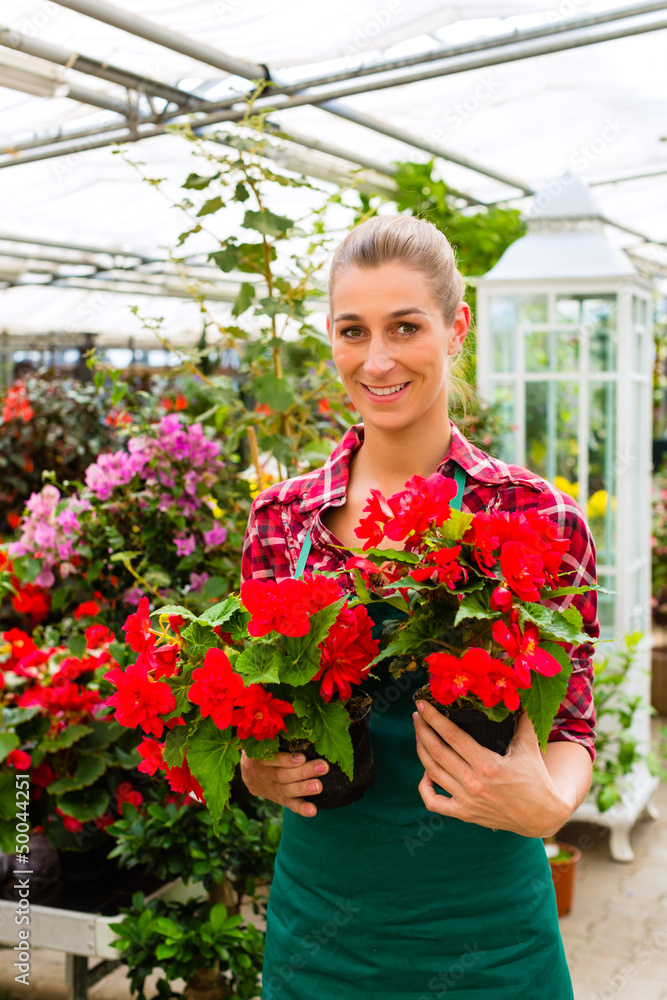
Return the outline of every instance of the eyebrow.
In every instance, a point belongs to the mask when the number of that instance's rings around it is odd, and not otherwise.
[[[417,307],[408,307],[396,310],[388,314],[387,319],[395,319],[407,315],[418,314],[426,316],[427,314],[425,311]],[[346,313],[341,313],[334,317],[334,322],[345,321],[343,320],[354,321],[359,321],[363,318],[358,314],[350,312]]]

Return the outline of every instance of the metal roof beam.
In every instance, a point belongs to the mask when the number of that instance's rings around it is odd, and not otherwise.
[[[268,78],[269,74],[266,66],[235,58],[224,53],[211,46],[189,38],[180,32],[162,26],[100,0],[55,0],[59,5],[165,47],[181,53],[191,58],[248,80],[263,80]]]
[[[151,95],[186,108],[193,103],[200,107],[203,100],[201,96],[89,57],[53,44],[36,37],[29,37],[9,27],[0,26],[0,45],[16,50],[75,71],[96,77],[138,92]]]

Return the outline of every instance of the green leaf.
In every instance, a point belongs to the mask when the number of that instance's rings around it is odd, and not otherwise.
[[[24,722],[29,720],[42,711],[38,705],[33,706],[16,708],[6,707],[2,707],[0,724],[3,732],[17,726]]]
[[[596,588],[592,586],[565,586],[552,590],[547,590],[542,592],[542,598],[545,600],[551,600],[561,596],[570,595],[583,594],[587,593],[591,590]]]
[[[78,756],[75,771],[72,776],[60,778],[49,786],[49,793],[58,796],[65,793],[74,791],[91,785],[106,771],[106,765],[100,756],[88,753],[83,753]]]
[[[241,747],[239,741],[233,736],[231,727],[223,731],[219,730],[208,717],[200,725],[193,735],[188,748],[188,762],[191,771],[202,786],[207,807],[212,819],[214,834],[218,836],[221,816],[229,801],[231,780],[241,756]]]
[[[221,903],[214,904],[209,913],[209,919],[212,927],[215,932],[220,932],[224,927],[227,922],[227,908]]]
[[[4,761],[10,752],[15,749],[20,745],[20,741],[17,735],[12,732],[0,732],[0,761]]]
[[[241,225],[245,228],[249,228],[261,233],[266,236],[271,236],[277,238],[282,237],[290,228],[294,226],[294,220],[281,216],[276,215],[267,209],[261,211],[246,211]]]
[[[450,517],[443,525],[438,527],[438,534],[441,539],[459,541],[468,529],[473,519],[473,515],[452,508]]]
[[[165,916],[158,916],[150,923],[151,929],[162,935],[176,940],[181,939],[184,935],[183,929],[172,920]]]
[[[220,195],[208,200],[204,203],[196,214],[196,217],[202,217],[219,211],[225,205]]]
[[[234,596],[230,596],[226,600],[214,605],[206,610],[201,616],[199,620],[204,621],[211,625],[216,627],[228,621],[239,608],[238,598]]]
[[[163,758],[166,764],[170,767],[181,766],[187,749],[189,739],[196,730],[200,722],[200,718],[196,718],[188,721],[185,725],[175,725],[172,729],[167,732],[163,754]]]
[[[252,390],[259,403],[264,404],[277,411],[286,411],[294,402],[294,397],[286,378],[279,378],[272,372],[267,372],[253,380]]]
[[[58,806],[62,812],[77,819],[81,822],[84,822],[98,818],[105,812],[109,804],[109,795],[105,788],[92,786],[81,790],[73,791],[64,795],[59,798]]]
[[[174,709],[168,716],[164,716],[165,719],[177,718],[190,708],[191,704],[188,698],[188,691],[192,684],[192,674],[195,667],[189,666],[184,666],[180,673],[167,679],[166,681],[175,697],[176,705]]]
[[[266,740],[258,741],[254,736],[248,736],[242,742],[242,746],[248,757],[255,759],[272,759],[279,750],[279,737],[277,736],[271,740]]]
[[[103,371],[96,371],[93,376],[93,380],[95,385],[98,390],[102,388],[104,384],[106,377],[106,373]]]
[[[338,700],[327,703],[323,701],[316,688],[312,687],[297,693],[294,699],[295,710],[312,734],[310,738],[321,755],[330,762],[337,763],[351,781],[353,774],[353,749],[349,731],[350,720],[349,715],[343,704]]]
[[[69,639],[68,648],[71,654],[76,658],[80,658],[84,655],[86,648],[86,640],[84,635],[80,634],[75,634]]]
[[[310,630],[305,636],[296,638],[287,637],[285,641],[285,661],[281,669],[281,681],[298,686],[305,684],[312,679],[319,669],[321,654],[318,646],[326,637],[346,599],[342,599],[316,613],[311,619]]]
[[[454,625],[458,625],[462,621],[468,619],[490,619],[498,617],[498,613],[490,609],[476,591],[465,594],[455,617]]]
[[[572,672],[572,662],[563,649],[556,642],[540,642],[540,647],[557,659],[562,668],[561,672],[552,677],[545,677],[531,670],[531,689],[519,690],[521,701],[533,723],[541,749],[545,750],[550,730],[559,707],[566,695],[569,679]]]
[[[218,638],[213,631],[213,625],[204,624],[199,620],[195,620],[182,632],[182,636],[188,644],[188,651],[192,660],[196,660],[203,659],[207,651],[218,644]]]
[[[213,261],[219,268],[225,272],[229,272],[236,268],[241,251],[233,243],[229,243],[222,250],[208,254],[208,259]]]
[[[232,315],[237,317],[247,310],[252,303],[255,297],[255,289],[254,285],[248,282],[242,282],[232,307]]]
[[[14,844],[15,848],[15,842],[16,830],[15,826],[16,804],[16,786],[15,771],[8,769],[0,772],[0,818],[12,821]]]
[[[541,635],[546,638],[578,644],[589,640],[588,636],[582,632],[580,626],[569,618],[567,613],[570,609],[563,611],[549,609],[540,604],[528,602],[519,607],[519,622],[522,627],[527,619],[539,627]]]
[[[416,553],[404,550],[370,548],[363,552],[363,557],[377,560],[378,566],[387,561],[418,565],[421,561],[420,556]]]
[[[38,749],[46,753],[54,752],[58,750],[67,748],[73,745],[80,739],[93,731],[92,726],[81,724],[77,724],[68,726],[53,737],[43,739],[38,746]]]
[[[121,726],[112,718],[105,719],[96,719],[91,723],[92,731],[89,735],[83,737],[78,743],[77,750],[100,750],[106,748],[116,741],[129,730]]]
[[[190,173],[185,181],[181,186],[186,189],[202,190],[209,186],[209,184],[220,176],[220,172],[219,171],[210,176],[200,175],[196,173]]]
[[[621,796],[619,790],[614,783],[602,788],[598,794],[596,801],[599,811],[604,812],[611,808],[615,804],[621,800]]]
[[[128,383],[121,380],[119,380],[114,382],[111,398],[111,406],[117,406],[127,394],[130,388]]]
[[[178,605],[168,605],[163,607],[156,609],[149,614],[153,615],[164,616],[179,615],[192,621],[197,620],[197,616],[185,607]]]
[[[280,673],[285,661],[278,649],[268,643],[256,643],[244,650],[234,661],[234,670],[244,678],[246,684],[255,683],[262,684],[279,683],[281,679]]]
[[[559,611],[563,618],[570,622],[580,631],[583,627],[583,618],[580,612],[574,607],[571,606]]]

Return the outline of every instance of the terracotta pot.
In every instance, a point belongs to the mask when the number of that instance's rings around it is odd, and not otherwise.
[[[354,693],[345,706],[351,716],[350,733],[354,753],[353,776],[352,781],[347,777],[338,764],[329,762],[329,771],[319,779],[322,783],[322,791],[318,794],[303,797],[312,802],[320,809],[332,809],[344,806],[360,799],[366,791],[374,785],[375,773],[370,733],[370,719],[372,700],[369,695],[362,693]],[[323,757],[310,741],[302,739],[286,739],[280,737],[280,749],[292,753],[296,752],[303,753],[308,761]]]
[[[653,647],[652,654],[651,685],[651,705],[662,715],[667,716],[667,647]]]
[[[462,706],[456,702],[451,705],[440,704],[433,696],[428,685],[424,685],[413,694],[414,701],[427,701],[439,711],[476,740],[481,745],[499,754],[504,755],[515,732],[520,714],[520,709],[511,713],[501,722],[490,720],[482,711],[472,707]]]
[[[555,842],[560,850],[570,853],[571,857],[566,860],[558,861],[549,861],[556,896],[558,916],[562,917],[570,912],[572,905],[576,872],[576,867],[581,857],[581,853],[578,848],[563,842]]]

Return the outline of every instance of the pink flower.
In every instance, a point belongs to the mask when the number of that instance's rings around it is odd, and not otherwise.
[[[224,527],[216,523],[211,529],[203,532],[204,542],[207,549],[216,547],[225,543],[228,533]]]
[[[188,556],[192,554],[196,547],[196,540],[193,534],[184,538],[175,538],[174,541],[178,557]]]

